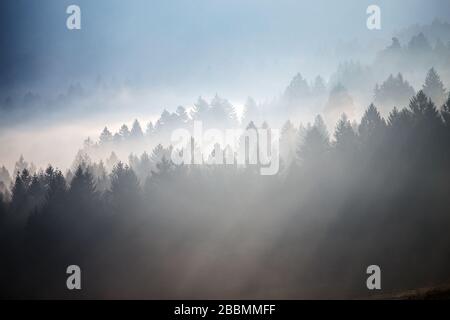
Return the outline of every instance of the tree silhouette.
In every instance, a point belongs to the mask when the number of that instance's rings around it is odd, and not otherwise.
[[[130,132],[127,125],[123,124],[120,129],[118,134],[119,134],[120,137],[122,141],[128,139],[130,136]]]
[[[204,121],[208,120],[210,107],[206,100],[205,100],[201,97],[199,97],[197,101],[194,105],[194,107],[191,114],[193,119],[196,120],[200,121]]]
[[[401,45],[399,39],[397,37],[393,37],[392,40],[392,41],[391,45],[387,48],[393,50],[397,50],[401,49]]]
[[[34,174],[36,170],[36,169],[33,163],[31,163],[29,164],[26,160],[25,162],[24,158],[22,154],[19,159],[15,164],[14,173],[14,175],[18,173],[22,173],[25,168],[29,174]]]
[[[45,199],[46,193],[46,188],[44,184],[44,179],[43,174],[38,175],[36,174],[35,173],[32,177],[28,192],[30,199],[30,206],[36,208],[36,207],[40,207],[43,203]]]
[[[165,154],[165,150],[162,144],[158,144],[153,150],[150,158],[152,163],[155,165],[162,160],[162,159]]]
[[[229,101],[220,97],[216,94],[212,100],[210,104],[210,109],[212,120],[214,125],[218,125],[223,126],[226,128],[231,128],[236,126],[237,122],[237,117],[236,112],[234,108]]]
[[[153,135],[154,131],[154,126],[152,122],[151,121],[147,124],[146,131],[146,136],[149,137]]]
[[[119,160],[115,152],[111,152],[110,156],[109,157],[106,161],[106,164],[109,170],[113,170],[112,169],[119,161]]]
[[[365,295],[364,279],[347,270],[364,270],[371,261],[376,260],[395,274],[386,281],[389,291],[442,282],[449,277],[450,259],[446,256],[449,250],[450,202],[447,198],[450,167],[449,141],[450,97],[439,112],[432,100],[421,91],[412,97],[408,106],[400,110],[394,108],[385,122],[374,104],[369,105],[357,127],[344,114],[337,123],[332,141],[321,116],[317,116],[313,125],[300,126],[298,130],[290,120],[284,123],[280,144],[282,157],[292,157],[292,145],[296,145],[299,162],[270,177],[260,176],[257,166],[244,168],[235,163],[225,166],[174,165],[170,160],[171,146],[156,145],[150,157],[146,152],[130,154],[128,165],[120,162],[114,152],[105,163],[83,150],[76,155],[75,168],[64,176],[60,170],[48,166],[44,172],[30,173],[23,158],[18,162],[24,169],[16,175],[11,188],[11,198],[0,191],[0,265],[0,297],[39,298],[110,298],[119,287],[121,296],[151,298],[174,297],[173,287],[182,280],[187,291],[223,293],[223,282],[196,289],[192,283],[207,282],[231,263],[237,295],[257,278],[248,279],[248,270],[263,263],[266,267],[254,277],[264,277],[275,270],[291,270],[274,283],[285,286],[287,297],[306,288],[306,293],[327,290],[354,297]],[[88,289],[80,293],[68,293],[64,285],[64,268],[75,262],[85,270],[83,281]],[[166,115],[164,125],[174,125],[183,118],[182,111]],[[227,145],[216,149],[234,156],[235,150]],[[261,130],[250,122],[248,130]],[[191,272],[200,266],[202,272]],[[262,128],[270,129],[264,121]]]
[[[30,174],[27,169],[23,169],[22,173],[17,173],[16,178],[14,184],[12,188],[12,194],[11,207],[14,213],[19,217],[25,215],[29,205],[29,200],[28,191],[30,186],[31,180]]]
[[[317,123],[309,129],[307,131],[302,144],[299,147],[297,154],[300,160],[307,163],[309,162],[311,163],[315,161],[323,158],[329,150],[329,141],[328,137],[321,126],[321,120],[315,122]]]
[[[73,201],[74,204],[85,204],[89,206],[94,203],[98,196],[95,185],[93,177],[89,170],[81,165],[79,165],[71,182],[69,191],[68,193],[69,201]]]
[[[47,189],[47,203],[52,204],[58,203],[60,206],[64,199],[67,192],[67,184],[65,178],[60,170],[55,170],[50,166],[46,169],[45,176],[46,183]]]
[[[423,93],[427,96],[434,102],[436,106],[441,107],[445,103],[446,95],[446,91],[442,82],[439,76],[433,67],[428,72],[422,89]]]
[[[443,106],[441,112],[443,118],[445,122],[446,127],[450,129],[450,94],[449,94],[446,102]]]
[[[325,123],[322,117],[323,116],[317,115],[314,120],[314,127],[316,127],[320,134],[324,136],[327,140],[329,139],[329,135],[326,124]]]
[[[386,122],[381,116],[374,104],[371,104],[365,112],[361,120],[359,127],[359,135],[363,145],[367,145],[369,148],[374,145],[375,142],[381,142],[380,139],[381,139],[386,127]]]
[[[412,112],[414,120],[419,123],[425,122],[425,125],[433,127],[439,126],[440,122],[440,116],[432,100],[426,96],[424,92],[421,89],[411,100],[409,107]]]
[[[337,152],[344,154],[354,153],[357,145],[357,136],[353,129],[351,124],[344,112],[337,124],[334,135],[335,139],[334,145]]]
[[[112,141],[113,141],[113,136],[110,131],[109,131],[107,127],[105,127],[100,136],[99,140],[101,144],[106,144]]]
[[[177,117],[178,115],[178,121],[182,124],[188,122],[189,118],[188,114],[186,110],[183,106],[178,106],[176,112]]]
[[[300,99],[307,98],[310,94],[310,90],[309,86],[307,82],[302,76],[300,73],[297,73],[291,81],[285,91],[284,96],[288,101],[296,101]]]
[[[346,88],[340,84],[336,85],[330,92],[328,101],[325,107],[325,114],[327,119],[328,117],[327,123],[331,122],[335,123],[338,119],[342,113],[345,113],[352,117],[355,109],[354,103],[352,98],[349,94]]]
[[[136,118],[133,123],[132,128],[130,132],[130,137],[134,139],[140,139],[144,136],[143,133],[142,129],[138,120]]]
[[[418,35],[412,37],[408,44],[408,50],[413,53],[417,54],[419,53],[423,53],[429,51],[431,51],[431,45],[430,45],[428,40],[423,33],[419,33]]]
[[[379,87],[377,83],[374,93],[374,100],[377,105],[381,105],[385,110],[389,110],[394,106],[401,106],[406,105],[409,101],[415,94],[413,87],[404,79],[401,73],[400,73],[395,77],[391,75]]]
[[[114,167],[114,168],[111,174],[111,188],[112,204],[114,209],[116,213],[121,214],[127,211],[131,208],[136,208],[140,201],[140,190],[139,183],[138,179],[133,170],[129,167],[120,162]]]

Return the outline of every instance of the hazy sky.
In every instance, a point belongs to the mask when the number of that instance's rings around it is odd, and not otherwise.
[[[429,23],[436,17],[447,18],[450,11],[450,2],[446,0],[390,0],[386,1],[364,0],[273,1],[261,0],[172,0],[158,1],[136,0],[125,1],[115,0],[47,0],[43,1],[21,0],[1,1],[0,33],[1,37],[0,84],[18,87],[27,86],[38,86],[41,90],[50,89],[76,81],[92,81],[99,76],[128,82],[138,86],[156,86],[179,87],[188,91],[194,88],[216,88],[228,91],[239,90],[244,83],[252,90],[249,79],[284,75],[291,66],[304,66],[306,76],[320,70],[308,68],[319,49],[333,48],[339,40],[350,41],[355,38],[369,43],[384,35],[390,36],[394,30],[416,23]],[[79,4],[82,12],[82,31],[68,31],[65,25],[67,15],[65,11],[69,4]],[[369,4],[378,4],[382,11],[382,31],[369,31],[366,27],[366,9]]]

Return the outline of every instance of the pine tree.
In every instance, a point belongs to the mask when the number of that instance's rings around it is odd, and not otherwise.
[[[133,169],[123,163],[119,162],[114,168],[111,174],[111,194],[112,198],[113,206],[117,211],[119,213],[124,213],[128,211],[136,209],[140,200],[140,190],[139,181]]]
[[[329,150],[329,139],[327,131],[322,119],[320,116],[316,117],[315,125],[308,129],[302,142],[299,147],[297,151],[298,158],[304,162],[312,162],[312,163],[316,160],[320,160]]]
[[[425,122],[430,125],[436,125],[440,120],[440,116],[432,100],[426,96],[424,92],[420,90],[417,95],[412,98],[409,107],[412,113],[413,119],[420,123]]]
[[[146,136],[149,137],[154,133],[154,127],[152,122],[151,121],[147,124],[146,131]]]
[[[134,170],[139,166],[139,160],[138,156],[131,153],[128,158],[128,163],[130,167]]]
[[[206,121],[209,115],[210,107],[206,100],[205,100],[201,97],[199,97],[197,101],[194,105],[191,115],[194,120],[202,121]]]
[[[307,82],[302,76],[300,73],[297,73],[291,81],[285,91],[284,96],[288,101],[293,101],[304,98],[308,97],[310,94],[310,90],[309,86]]]
[[[357,138],[356,134],[353,129],[351,124],[344,112],[337,124],[334,135],[335,139],[334,145],[337,151],[343,153],[347,153],[351,152],[356,148],[357,144]]]
[[[152,164],[150,158],[150,157],[147,152],[145,152],[141,155],[140,160],[140,162],[138,174],[141,181],[145,181],[145,180],[151,173]]]
[[[160,132],[163,130],[170,130],[170,128],[172,121],[172,115],[165,109],[164,109],[160,117],[157,121],[155,125],[155,130],[156,132]]]
[[[72,171],[75,173],[79,166],[80,167],[84,170],[86,170],[92,163],[92,161],[89,155],[86,151],[82,150],[79,150],[76,155],[72,165]]]
[[[178,121],[182,124],[183,124],[187,123],[189,119],[188,114],[186,110],[183,106],[178,106],[176,112],[177,118],[178,116]]]
[[[432,48],[428,40],[423,33],[419,33],[418,35],[412,37],[409,43],[408,44],[408,48],[409,52],[414,54],[430,52]]]
[[[384,130],[386,126],[385,120],[381,116],[374,104],[371,104],[365,112],[362,118],[358,129],[360,137],[364,145],[370,145],[374,139],[379,139]]]
[[[29,166],[28,162],[25,161],[23,155],[21,155],[19,159],[15,164],[14,172],[13,175],[19,174],[23,172],[23,170],[27,169],[29,172]]]
[[[237,123],[237,117],[236,112],[234,108],[229,101],[220,97],[216,94],[210,103],[211,109],[210,108],[211,115],[215,125],[218,125],[223,127],[228,128],[234,127]]]
[[[101,145],[102,144],[106,144],[112,141],[113,139],[112,133],[109,131],[107,127],[105,127],[101,134],[99,140]]]
[[[447,96],[446,91],[440,77],[433,67],[428,71],[425,82],[423,86],[423,93],[427,96],[434,102],[437,107],[441,107],[445,102]]]
[[[401,49],[401,45],[399,39],[397,37],[393,37],[392,39],[392,43],[391,44],[388,48],[390,50],[399,50]]]
[[[43,202],[45,200],[46,190],[44,183],[44,179],[43,174],[39,176],[35,173],[32,177],[29,189],[30,205],[32,207],[40,206]]]
[[[96,190],[102,193],[105,191],[109,188],[109,180],[107,172],[103,161],[101,159],[99,163],[94,163],[90,168],[91,171],[95,179]]]
[[[408,109],[404,108],[400,111],[395,107],[390,113],[388,119],[388,128],[390,132],[389,136],[395,140],[399,140],[400,141],[406,137],[411,130],[413,121],[413,116],[412,112]]]
[[[315,118],[314,123],[314,127],[316,127],[322,136],[323,135],[327,140],[329,139],[329,135],[327,127],[321,115],[317,115]]]
[[[153,149],[152,154],[150,158],[152,163],[155,165],[159,162],[160,162],[164,155],[164,147],[160,144],[159,144]]]
[[[119,160],[115,152],[111,152],[110,156],[109,157],[106,161],[106,165],[109,170],[113,170],[112,169],[119,161]]]
[[[441,111],[442,116],[445,122],[446,127],[450,129],[450,94],[449,94],[446,102],[442,108]]]
[[[411,86],[407,80],[404,80],[402,74],[398,73],[395,77],[391,74],[380,86],[377,83],[374,93],[374,100],[376,104],[382,107],[382,110],[390,110],[394,106],[406,106],[411,98],[415,95],[415,89]]]
[[[27,169],[23,169],[21,174],[18,172],[16,176],[15,181],[12,187],[12,195],[11,206],[14,211],[19,211],[27,205],[28,201],[28,193],[30,182],[30,177]]]
[[[46,169],[45,176],[47,187],[47,203],[57,203],[61,204],[61,202],[65,200],[65,195],[67,191],[67,183],[61,171],[59,170],[55,170],[50,166]]]
[[[387,124],[392,127],[393,126],[395,125],[398,120],[400,116],[399,117],[399,112],[397,107],[394,107],[390,113],[389,114]]]
[[[70,199],[73,203],[77,203],[88,206],[93,204],[97,197],[96,187],[95,186],[94,179],[91,173],[88,169],[84,168],[80,165],[77,169],[73,178],[70,185],[69,194]]]
[[[139,122],[136,118],[133,123],[132,128],[129,135],[130,135],[131,138],[135,139],[139,139],[143,137],[143,132]]]
[[[127,125],[123,124],[120,129],[119,131],[119,135],[121,138],[121,140],[125,140],[129,138],[130,134],[130,132]]]
[[[161,160],[161,161],[156,164],[156,171],[152,170],[152,179],[155,181],[167,181],[170,177],[174,167],[172,162],[164,155]]]

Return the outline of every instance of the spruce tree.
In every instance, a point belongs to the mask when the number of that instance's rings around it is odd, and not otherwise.
[[[386,126],[385,120],[381,116],[374,104],[371,104],[365,112],[362,118],[358,129],[361,140],[364,144],[368,144],[375,139],[379,138]]]
[[[350,122],[344,112],[337,124],[336,129],[334,134],[335,140],[334,145],[337,151],[343,153],[348,153],[352,151],[356,147],[357,139],[356,133],[354,131]]]
[[[423,93],[427,96],[434,102],[437,107],[441,107],[445,103],[446,95],[446,91],[440,77],[433,67],[428,71],[423,88]]]

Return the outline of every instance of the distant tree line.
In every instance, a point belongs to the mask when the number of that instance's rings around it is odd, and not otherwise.
[[[254,166],[176,166],[170,160],[170,149],[159,145],[151,155],[132,158],[127,165],[117,160],[110,173],[94,164],[81,161],[69,176],[50,166],[44,171],[32,173],[25,167],[15,176],[9,196],[0,192],[0,296],[6,298],[88,297],[93,298],[142,297],[148,298],[281,297],[358,297],[367,295],[365,268],[371,264],[379,264],[383,271],[383,291],[397,290],[446,281],[450,278],[450,199],[448,195],[450,176],[450,97],[439,107],[421,90],[411,99],[407,108],[392,110],[385,120],[373,104],[369,106],[359,124],[352,123],[343,114],[331,138],[320,116],[313,124],[297,128],[288,121],[282,131],[281,149],[284,159],[284,169],[278,176],[262,177]],[[83,271],[83,291],[69,292],[65,286],[65,267],[78,264]]]

